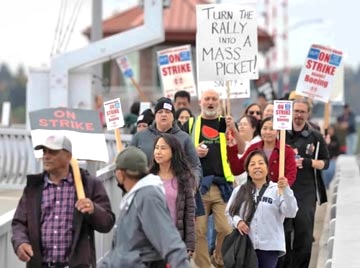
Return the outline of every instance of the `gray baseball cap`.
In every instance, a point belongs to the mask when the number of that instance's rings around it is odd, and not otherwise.
[[[34,149],[36,150],[40,150],[46,148],[53,150],[65,150],[71,153],[72,153],[72,146],[71,142],[66,136],[58,134],[56,134],[48,137],[44,143],[42,144],[37,145]]]

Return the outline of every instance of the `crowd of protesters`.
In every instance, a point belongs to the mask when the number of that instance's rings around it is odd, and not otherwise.
[[[357,144],[355,120],[349,106],[345,105],[343,115],[339,116],[337,122],[329,127],[327,135],[323,135],[310,119],[313,104],[304,97],[293,97],[293,121],[291,130],[286,131],[285,162],[284,176],[279,175],[280,151],[279,132],[273,128],[273,103],[266,100],[264,95],[258,96],[259,103],[250,103],[240,115],[221,115],[221,102],[219,93],[212,88],[202,92],[200,103],[201,114],[195,117],[190,108],[191,97],[187,91],[177,92],[173,101],[168,98],[160,98],[153,109],[147,109],[139,115],[139,103],[135,103],[126,119],[133,135],[130,146],[119,153],[115,160],[115,176],[123,195],[115,230],[112,250],[101,260],[100,267],[141,267],[164,268],[190,267],[192,263],[200,268],[225,267],[229,257],[225,255],[226,239],[236,232],[242,237],[248,236],[254,254],[246,258],[258,268],[305,268],[309,266],[312,248],[316,202],[321,204],[327,201],[326,191],[334,175],[335,159],[341,153],[353,154]],[[80,171],[88,198],[77,200],[74,189],[73,171],[70,165],[71,153],[71,142],[64,136],[49,136],[45,143],[34,147],[43,151],[44,173],[30,176],[12,223],[14,249],[20,260],[26,262],[28,267],[96,267],[95,261],[94,230],[107,233],[116,222],[105,191],[97,179],[90,176],[85,170]],[[346,129],[347,149],[342,151],[336,129]],[[36,210],[29,206],[29,199],[36,204]],[[64,202],[62,209],[57,207],[59,201]],[[56,221],[60,217],[65,221]]]

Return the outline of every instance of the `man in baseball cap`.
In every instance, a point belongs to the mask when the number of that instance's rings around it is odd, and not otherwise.
[[[115,246],[99,265],[100,268],[111,267],[165,267],[169,263],[171,267],[182,268],[186,268],[190,267],[188,262],[186,249],[178,231],[175,226],[168,210],[165,198],[163,184],[159,176],[149,173],[146,154],[140,149],[132,146],[130,146],[118,154],[115,161],[116,168],[115,175],[120,187],[127,193],[121,199],[119,216],[116,224],[117,226],[114,239]]]
[[[65,150],[69,152],[70,153],[72,153],[72,146],[71,142],[66,136],[59,134],[55,134],[48,137],[43,144],[40,144],[34,147],[35,150],[40,150],[46,148],[48,149],[57,151],[58,150]]]

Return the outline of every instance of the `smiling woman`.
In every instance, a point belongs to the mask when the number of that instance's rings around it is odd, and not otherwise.
[[[261,150],[254,150],[248,156],[245,162],[245,169],[248,174],[248,178],[245,184],[235,188],[226,207],[226,214],[231,225],[239,231],[243,235],[249,235],[256,253],[258,261],[258,268],[275,268],[279,257],[285,254],[285,238],[283,224],[285,217],[295,217],[297,210],[297,203],[293,193],[289,186],[286,177],[279,178],[278,184],[271,182],[268,177],[268,162],[266,154]],[[279,190],[283,191],[283,194],[279,194]]]

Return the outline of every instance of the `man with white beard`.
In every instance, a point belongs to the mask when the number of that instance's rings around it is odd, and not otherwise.
[[[196,224],[196,244],[194,261],[197,266],[203,268],[209,268],[211,264],[208,253],[207,230],[207,223],[210,212],[212,212],[214,220],[217,235],[215,249],[212,258],[212,263],[217,267],[223,267],[223,262],[221,254],[221,248],[224,237],[231,232],[231,227],[228,223],[224,212],[232,191],[232,185],[234,178],[232,174],[227,160],[225,131],[226,127],[225,119],[219,115],[220,100],[218,91],[211,89],[202,92],[200,104],[201,108],[201,115],[196,118],[192,118],[185,124],[184,128],[191,136],[202,165],[203,174],[203,178],[200,184],[200,191],[205,210],[205,215],[197,217]]]

